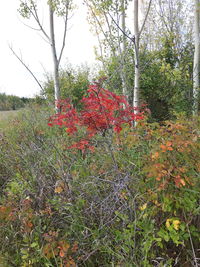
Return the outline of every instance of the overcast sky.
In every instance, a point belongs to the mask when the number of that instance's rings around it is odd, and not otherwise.
[[[34,31],[24,25],[23,22],[31,25],[31,23],[22,19],[17,11],[19,3],[19,0],[7,0],[2,3],[0,11],[0,34],[1,38],[0,43],[0,71],[1,75],[0,82],[0,93],[4,92],[8,94],[12,94],[20,96],[32,97],[39,92],[39,88],[35,82],[27,71],[16,58],[9,49],[8,44],[12,44],[12,46],[16,52],[21,53],[24,61],[31,69],[38,78],[40,80],[44,80],[43,76],[46,71],[52,71],[52,64],[51,51],[49,45],[42,39],[40,34],[36,31]],[[74,14],[69,23],[69,29],[67,33],[66,47],[62,62],[64,64],[68,62],[77,65],[87,62],[91,64],[95,62],[94,50],[93,48],[96,43],[96,38],[89,32],[89,26],[86,21],[86,9],[83,5],[79,4],[78,9],[74,10]],[[48,20],[43,9],[43,21]],[[79,2],[81,0],[75,0]]]

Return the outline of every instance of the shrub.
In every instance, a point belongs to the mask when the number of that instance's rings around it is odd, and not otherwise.
[[[53,110],[46,108],[36,108],[27,110],[12,122],[12,126],[3,133],[0,140],[0,176],[1,184],[0,211],[0,262],[5,266],[99,266],[170,266],[187,264],[193,266],[199,257],[198,253],[200,235],[198,230],[199,214],[199,167],[200,163],[199,142],[199,120],[192,120],[180,119],[175,122],[167,122],[161,126],[156,123],[150,124],[143,120],[138,123],[137,127],[133,128],[127,123],[121,125],[122,129],[118,132],[107,130],[104,136],[100,130],[93,136],[92,143],[94,151],[86,149],[84,152],[76,147],[68,149],[87,135],[87,124],[72,135],[67,134],[63,127],[51,127],[47,126],[48,119]]]

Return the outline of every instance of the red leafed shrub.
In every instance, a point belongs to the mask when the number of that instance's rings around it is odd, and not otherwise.
[[[143,118],[143,114],[137,111],[137,112],[129,105],[125,97],[117,95],[116,94],[105,89],[100,87],[99,83],[95,83],[94,85],[90,85],[88,91],[88,95],[82,98],[81,103],[82,101],[83,106],[82,110],[79,112],[72,106],[69,99],[60,101],[57,106],[60,108],[61,112],[50,117],[48,125],[50,126],[57,125],[66,128],[66,133],[73,135],[78,131],[78,127],[86,127],[86,136],[84,139],[69,148],[76,148],[81,150],[85,150],[86,148],[93,149],[89,144],[89,140],[98,133],[105,133],[106,130],[111,129],[118,133],[122,130],[122,125],[127,124],[131,125],[132,122],[136,120],[140,120]]]

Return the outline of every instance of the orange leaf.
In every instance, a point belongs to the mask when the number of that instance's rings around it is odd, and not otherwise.
[[[159,157],[159,153],[157,152],[156,152],[151,156],[152,160],[157,159]]]
[[[54,192],[60,194],[63,190],[63,188],[59,186],[55,188]]]
[[[167,140],[166,146],[169,146],[167,147],[172,146],[172,143],[168,141]]]
[[[162,144],[161,143],[160,147],[162,150],[162,152],[166,152],[166,146]]]
[[[186,185],[185,181],[182,179],[180,179],[180,183],[184,186]]]
[[[59,248],[63,250],[65,252],[69,249],[70,245],[65,241],[59,241]]]
[[[78,243],[76,241],[73,245],[72,250],[71,248],[72,252],[76,252],[78,249]]]
[[[30,228],[34,227],[33,226],[32,222],[28,221],[30,222],[27,222],[27,226]]]
[[[65,255],[64,251],[61,249],[59,255],[62,259]]]
[[[174,182],[175,180],[175,185],[179,188],[186,185],[185,181],[179,176],[181,175],[178,175],[176,176]]]

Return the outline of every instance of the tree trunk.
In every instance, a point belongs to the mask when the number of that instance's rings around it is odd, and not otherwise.
[[[193,115],[197,115],[198,111],[198,105],[199,87],[199,77],[200,67],[199,63],[200,59],[200,40],[199,36],[200,32],[200,13],[199,15],[200,7],[200,2],[199,0],[195,0],[194,21],[194,36],[195,50],[194,54],[193,73]]]
[[[133,102],[133,107],[135,110],[135,114],[139,113],[138,112],[139,102],[139,89],[140,91],[139,84],[140,73],[139,66],[139,36],[138,17],[138,0],[134,0],[134,57],[135,61],[134,74],[134,83]],[[136,126],[136,123],[135,124]]]
[[[123,48],[122,55],[122,68],[121,73],[122,85],[122,89],[123,95],[127,97],[127,101],[129,96],[128,93],[128,91],[126,77],[126,54],[127,52],[126,37],[124,33],[123,35],[123,41],[122,46],[123,44],[122,50]],[[123,33],[127,32],[126,31],[126,25],[125,16],[126,18],[125,9],[125,0],[121,0],[122,14],[121,12],[122,18],[122,29]]]
[[[49,5],[49,9],[50,23],[50,33],[51,47],[53,60],[54,68],[53,76],[54,80],[54,84],[55,100],[55,109],[58,114],[60,111],[60,110],[57,106],[57,104],[60,99],[60,93],[59,76],[59,64],[56,51],[55,37],[54,26],[54,11],[51,5]]]

